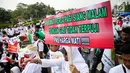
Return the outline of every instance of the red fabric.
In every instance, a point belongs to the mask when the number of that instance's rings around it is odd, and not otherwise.
[[[24,41],[27,41],[28,40],[28,36],[26,34],[24,37]]]
[[[23,56],[20,61],[22,64],[24,61],[24,59],[30,58],[30,55],[28,54],[24,54],[24,58]],[[28,62],[27,60],[26,63],[25,63],[23,68],[25,68]],[[35,56],[33,57],[31,58],[33,58],[37,57]]]
[[[8,57],[5,57],[4,60],[6,60],[11,64],[12,64],[12,60]]]
[[[117,22],[118,26],[119,24],[121,28],[123,23],[123,22],[124,21],[120,20]]]

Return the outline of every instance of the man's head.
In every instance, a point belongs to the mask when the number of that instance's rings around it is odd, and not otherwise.
[[[129,41],[130,37],[130,27],[125,27],[127,28],[123,28],[121,34],[121,38],[124,42]]]
[[[29,29],[32,27],[28,26],[28,30]]]
[[[121,16],[120,18],[119,16],[118,20],[122,20]]]
[[[36,25],[35,28],[36,32],[37,31],[40,29],[40,25]]]
[[[59,50],[59,46],[57,45],[50,45],[50,47],[51,51],[55,52]]]
[[[39,37],[39,34],[38,33],[34,33],[33,39],[35,40],[33,41],[37,41]]]
[[[122,56],[123,63],[129,70],[130,68],[130,44],[124,44],[122,48],[121,49],[122,53],[121,58]]]

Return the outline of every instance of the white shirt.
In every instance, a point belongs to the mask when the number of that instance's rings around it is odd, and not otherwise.
[[[42,67],[46,67],[44,68],[48,67],[52,67],[59,66],[60,67],[60,71],[59,69],[60,73],[71,73],[70,70],[69,63],[67,62],[63,59],[41,59],[42,63]],[[41,65],[39,64],[32,63],[28,63],[26,66],[26,67],[23,71],[22,73],[41,73]],[[59,72],[54,72],[57,73]]]
[[[110,69],[109,73],[124,73],[123,66],[122,68],[122,64],[119,65]],[[125,67],[126,71],[126,73],[130,73],[130,69],[127,68],[123,65]]]
[[[9,29],[8,31],[9,35],[14,35],[14,30],[12,29],[13,30]]]
[[[18,35],[19,31],[18,28],[16,28],[14,29],[15,33],[17,33]]]
[[[25,68],[22,72],[23,73],[41,73],[41,65],[33,63],[28,63]]]
[[[57,66],[60,67],[59,71],[55,72],[56,73],[60,73],[58,72],[63,73],[72,73],[70,71],[69,62],[67,62],[63,59],[42,59],[42,67],[53,67]]]
[[[102,59],[101,60],[104,65],[104,66],[103,70],[107,73],[108,73],[111,68],[115,66],[115,64],[113,60],[112,61],[111,49],[105,49],[103,53]]]
[[[50,59],[64,59],[64,58],[63,54],[59,51],[53,52],[50,50],[49,49]],[[60,71],[62,71],[60,66],[59,65],[51,67],[51,69],[52,73],[63,73]]]
[[[27,34],[27,32],[23,26],[20,32],[20,34]]]
[[[42,42],[38,42],[41,40],[38,39],[37,41],[33,41],[33,44],[38,47],[39,52],[43,52],[44,50],[44,46]]]

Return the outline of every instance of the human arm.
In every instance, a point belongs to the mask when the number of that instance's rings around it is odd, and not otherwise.
[[[41,42],[39,42],[38,45],[38,50],[40,58],[41,59],[45,58],[44,57],[44,51],[43,53],[44,49],[44,44]]]
[[[42,65],[42,67],[47,67],[60,66],[64,60],[62,59],[29,59],[26,61],[30,61],[32,63],[38,63]]]

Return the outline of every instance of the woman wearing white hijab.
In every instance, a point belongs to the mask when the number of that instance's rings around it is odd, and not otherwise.
[[[30,46],[29,44],[26,48],[22,49],[19,50],[19,57],[20,55],[19,65],[22,69],[23,67],[23,69],[22,73],[41,73],[41,65],[33,63],[29,63],[27,60],[31,58],[33,58],[40,59],[39,55],[37,51],[37,47],[31,44]],[[22,60],[22,57],[24,61],[20,61]]]
[[[72,53],[73,65],[68,65],[70,64],[63,59],[40,59],[42,60],[38,59],[31,59],[30,61],[34,63],[38,63],[42,64],[42,67],[47,67],[60,66],[61,68],[61,72],[64,73],[70,73],[70,71],[73,73],[89,73],[88,65],[86,64],[83,58],[78,50],[78,47],[72,47]],[[65,46],[61,46],[64,47],[66,50],[67,52],[69,48],[70,50],[70,47]],[[75,71],[77,72],[74,72]]]

